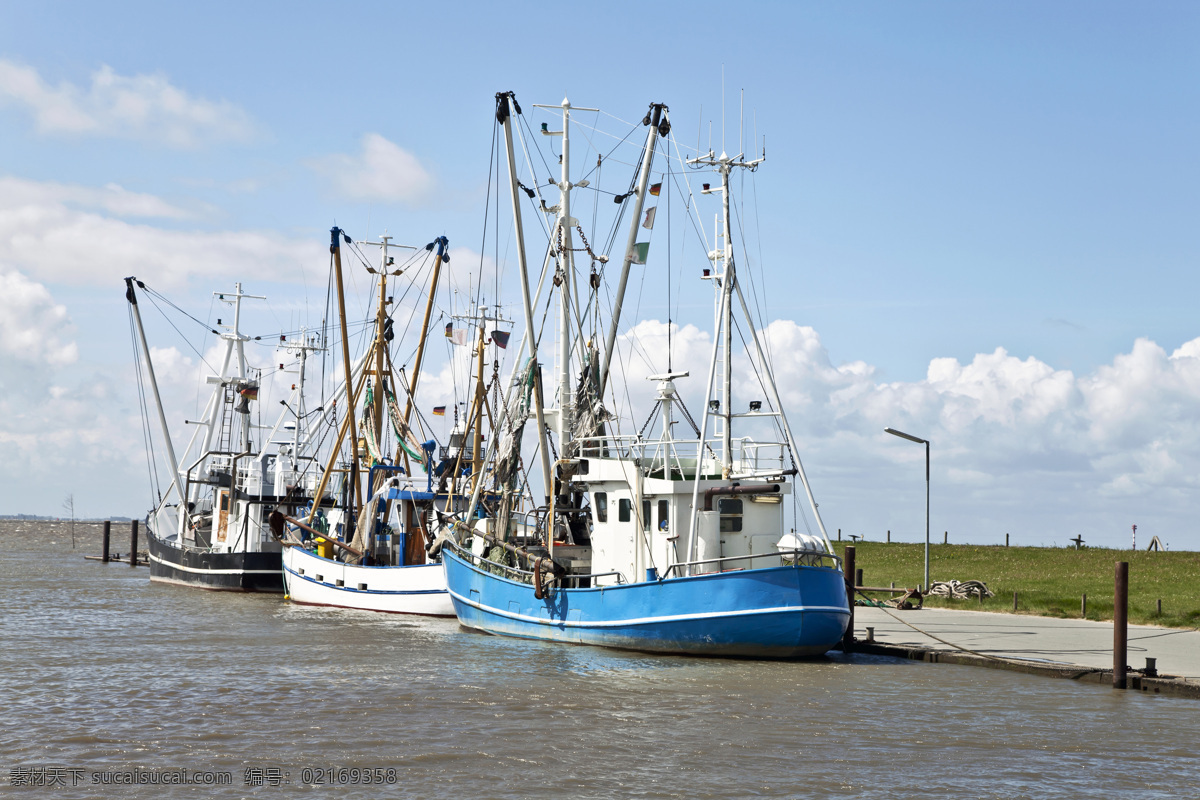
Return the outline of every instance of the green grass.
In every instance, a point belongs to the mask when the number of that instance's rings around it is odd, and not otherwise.
[[[954,545],[930,545],[930,576],[932,581],[981,580],[997,595],[984,601],[926,598],[926,606],[1006,612],[1013,612],[1013,592],[1018,594],[1018,613],[1068,618],[1080,618],[1082,595],[1087,594],[1087,620],[1112,620],[1115,562],[1129,561],[1129,623],[1200,628],[1200,552],[1154,552],[1125,550]],[[856,567],[863,570],[863,585],[877,587],[916,587],[924,579],[924,544],[861,542],[856,543]],[[849,542],[834,542],[840,556]],[[1157,601],[1162,600],[1162,614],[1157,614]]]

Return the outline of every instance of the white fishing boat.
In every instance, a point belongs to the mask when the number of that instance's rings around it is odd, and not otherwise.
[[[558,203],[548,208],[549,247],[536,302],[532,300],[525,257],[511,121],[521,113],[511,93],[497,95],[497,115],[506,143],[527,328],[521,349],[530,351],[529,367],[513,372],[503,425],[489,452],[502,493],[500,512],[478,521],[479,487],[455,535],[439,541],[454,609],[461,625],[494,634],[658,652],[727,656],[788,657],[820,655],[840,641],[850,616],[844,577],[812,497],[757,328],[743,298],[733,256],[729,174],[736,169],[754,169],[763,161],[711,154],[687,162],[719,173],[721,188],[703,191],[722,196],[722,222],[705,276],[715,288],[715,323],[701,425],[695,426],[675,385],[690,375],[670,366],[655,376],[660,434],[620,433],[621,420],[606,409],[622,303],[632,263],[645,263],[646,246],[637,242],[657,140],[670,134],[666,106],[653,104],[642,123],[649,128],[633,187],[616,202],[632,201],[632,219],[606,329],[584,330],[603,297],[596,265],[607,260],[587,246],[579,221],[571,216],[572,192],[588,182],[571,174],[571,118],[593,110],[570,105],[544,106],[562,117],[559,131],[543,123],[540,132],[559,144]],[[503,511],[521,502],[507,466],[520,461],[518,444],[532,402],[546,500],[524,516]],[[557,391],[545,409],[537,383],[540,331],[534,324],[533,309],[546,307],[539,292],[548,274],[557,297]],[[746,355],[761,381],[762,398],[734,411],[732,331],[739,315],[742,334],[753,336],[754,353]],[[784,511],[798,477],[818,530],[810,534],[786,527]],[[734,425],[767,424],[777,436],[766,440],[734,435]],[[585,281],[574,267],[575,253],[586,250],[593,260],[593,278]],[[679,436],[675,424],[692,423],[695,436]]]
[[[134,325],[137,350],[144,362],[138,373],[152,393],[170,477],[146,520],[151,580],[217,590],[282,592],[281,546],[268,527],[267,518],[274,508],[293,509],[307,504],[317,476],[303,424],[307,414],[304,388],[307,356],[321,348],[319,337],[303,332],[289,340],[282,335],[280,346],[297,377],[274,424],[262,426],[259,394],[263,388],[263,370],[248,364],[244,344],[252,338],[241,332],[243,300],[265,298],[244,293],[239,282],[232,293],[214,293],[218,301],[232,307],[232,323],[224,326],[218,318],[219,336],[223,346],[219,369],[205,381],[213,389],[200,419],[188,422],[195,430],[178,458],[156,378],[138,304],[138,290],[146,295],[152,292],[141,280],[126,278],[126,295]],[[147,402],[142,404],[147,432],[153,427]]]
[[[449,261],[445,236],[424,248],[408,248],[432,255],[429,288],[413,367],[406,380],[392,366],[388,279],[402,274],[389,253],[397,247],[384,236],[377,275],[373,335],[366,353],[351,367],[347,336],[343,333],[343,357],[347,372],[343,385],[348,414],[332,448],[316,493],[323,500],[295,518],[279,514],[273,522],[285,543],[283,562],[288,598],[295,603],[418,615],[453,616],[441,562],[427,557],[426,550],[446,514],[465,511],[472,482],[479,480],[480,447],[470,447],[469,434],[478,440],[484,412],[482,391],[478,389],[469,416],[473,424],[451,432],[448,448],[417,434],[421,425],[415,402],[442,263]],[[336,227],[331,236],[343,332],[346,328],[341,272],[341,244],[350,240]],[[488,315],[481,315],[475,347],[481,368],[488,339]],[[458,339],[459,334],[448,328],[447,335]],[[404,393],[403,411],[396,395]]]

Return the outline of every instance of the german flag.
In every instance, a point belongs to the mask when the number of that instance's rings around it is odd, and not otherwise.
[[[435,406],[433,410],[433,415],[438,416],[445,416],[446,406]]]
[[[652,185],[651,184],[649,191],[652,196],[659,196],[660,194],[662,183],[657,183]]]

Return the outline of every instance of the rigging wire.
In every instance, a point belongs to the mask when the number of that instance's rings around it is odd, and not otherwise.
[[[131,305],[127,304],[127,312],[131,335],[131,342],[133,347],[137,387],[139,401],[141,424],[148,469],[149,481],[148,485],[151,490],[152,508],[157,508],[161,503],[162,496],[161,489],[155,465],[154,444],[149,425],[149,412],[145,388],[141,354],[137,339],[136,326]]]

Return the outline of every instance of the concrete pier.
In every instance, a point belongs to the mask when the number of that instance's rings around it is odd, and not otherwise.
[[[977,664],[1111,683],[1113,664],[1113,623],[1012,614],[941,609],[901,610],[859,606],[855,611],[856,651],[933,661]],[[1129,625],[1127,647],[1131,689],[1178,694],[1200,698],[1200,631],[1139,625]],[[1158,674],[1142,676],[1148,658],[1152,658]],[[865,644],[867,626],[873,628],[874,644]]]

